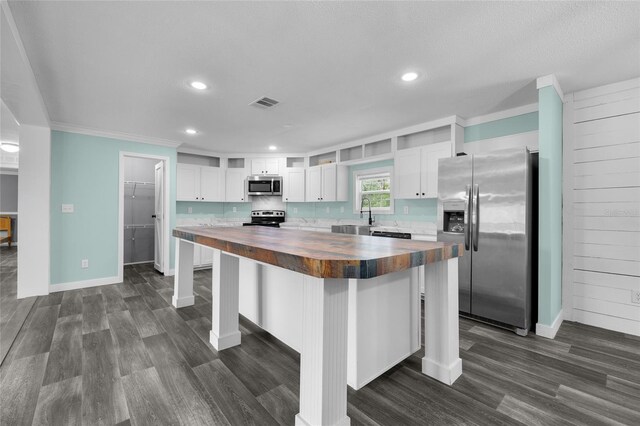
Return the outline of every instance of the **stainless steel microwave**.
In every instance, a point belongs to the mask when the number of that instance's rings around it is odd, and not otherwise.
[[[282,176],[249,176],[247,179],[247,194],[255,196],[274,195],[282,195]]]

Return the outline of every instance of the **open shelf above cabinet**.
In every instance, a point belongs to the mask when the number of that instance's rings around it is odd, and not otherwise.
[[[221,161],[220,157],[199,155],[183,153],[177,153],[177,163],[196,165],[200,166],[215,167],[221,167]]]
[[[448,141],[452,140],[452,132],[451,125],[448,125],[440,127],[398,136],[397,141],[397,150],[402,150],[420,147]]]
[[[337,159],[336,156],[336,151],[331,151],[326,153],[314,155],[309,157],[309,166],[311,167],[319,165],[326,164],[335,163]]]

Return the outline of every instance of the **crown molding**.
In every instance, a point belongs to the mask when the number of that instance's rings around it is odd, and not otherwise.
[[[67,132],[84,134],[94,136],[110,138],[129,141],[168,147],[175,148],[179,147],[183,143],[160,138],[156,138],[126,133],[122,132],[108,131],[59,122],[51,122],[51,129],[54,130]]]
[[[564,103],[564,95],[562,90],[557,79],[554,74],[551,74],[541,77],[536,80],[537,84],[537,88],[538,90],[544,87],[553,86],[555,90],[559,96],[562,102]]]
[[[538,102],[530,104],[501,111],[480,116],[468,118],[465,121],[464,127],[468,127],[473,125],[482,124],[486,123],[529,113],[538,111]]]

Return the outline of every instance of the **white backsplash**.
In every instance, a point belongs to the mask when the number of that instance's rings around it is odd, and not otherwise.
[[[282,196],[252,196],[252,210],[285,210],[285,204],[282,200]]]

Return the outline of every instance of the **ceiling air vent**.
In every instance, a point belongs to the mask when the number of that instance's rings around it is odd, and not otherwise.
[[[266,97],[262,97],[251,103],[250,105],[262,108],[270,108],[280,103],[279,102],[279,101]]]

